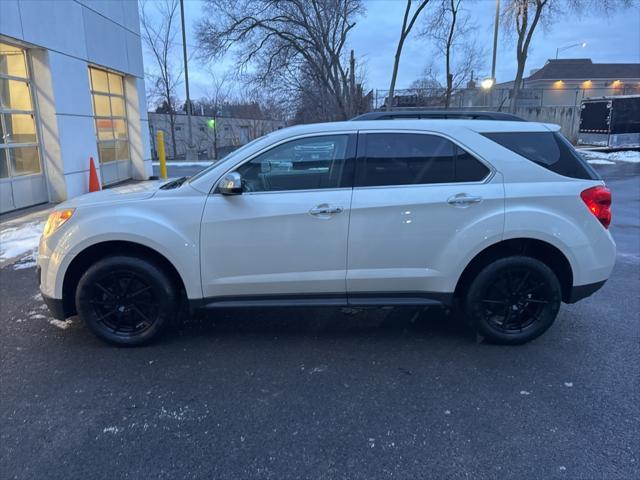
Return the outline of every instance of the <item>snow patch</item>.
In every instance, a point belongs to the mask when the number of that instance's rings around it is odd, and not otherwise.
[[[523,390],[519,392],[522,395],[530,395],[531,393],[531,392]]]
[[[640,163],[640,151],[632,150],[628,150],[609,152],[586,150],[580,150],[580,152],[585,159],[591,164],[606,165],[614,164],[618,162],[633,163]]]
[[[8,261],[18,259],[14,264],[14,269],[18,269],[29,268],[35,266],[36,257],[39,240],[45,225],[45,221],[39,221],[35,222],[30,222],[19,225],[9,225],[1,227],[0,232],[0,261]]]
[[[573,382],[564,382],[564,386],[567,387],[573,387]]]
[[[588,163],[596,165],[615,165],[615,162],[609,160],[601,159],[590,159],[592,160],[588,160],[587,159]]]
[[[103,429],[103,433],[107,433],[116,434],[120,432],[121,430],[121,429],[115,426],[109,426],[111,427],[106,427]]]
[[[49,319],[49,323],[54,326],[63,330],[67,329],[71,326],[72,322],[71,320],[67,320],[63,321],[56,319]]]
[[[21,258],[16,262],[15,262],[13,266],[14,270],[18,270],[35,267],[37,262],[37,245],[36,250]]]

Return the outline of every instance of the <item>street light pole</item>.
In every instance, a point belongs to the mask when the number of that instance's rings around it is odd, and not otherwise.
[[[181,24],[182,32],[183,50],[186,93],[186,109],[188,124],[188,143],[187,150],[185,153],[185,158],[191,154],[193,149],[192,117],[191,119],[192,111],[189,89],[188,68],[187,50],[185,25],[184,6],[184,0],[180,0]]]
[[[587,44],[586,42],[579,42],[581,43],[577,43],[562,47],[558,47],[556,50],[556,54],[555,58],[557,61],[559,52],[567,50],[576,47],[580,46],[580,47],[584,48],[588,45]]]
[[[498,32],[499,24],[500,4],[500,0],[496,0],[496,6],[494,28],[493,53],[492,64],[491,77],[495,84],[496,72],[496,60],[497,52]]]

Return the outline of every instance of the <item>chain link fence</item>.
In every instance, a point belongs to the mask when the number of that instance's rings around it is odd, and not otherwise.
[[[555,88],[525,88],[520,90],[515,108],[511,107],[511,90],[507,88],[498,88],[486,89],[476,88],[456,89],[451,94],[448,108],[459,110],[483,110],[511,112],[526,120],[560,125],[565,136],[575,143],[577,139],[580,119],[580,106],[583,99],[607,96],[640,95],[640,83],[635,85],[588,88],[573,88],[560,85]],[[404,89],[395,91],[392,105],[394,109],[419,108],[438,110],[446,108],[446,90],[442,88],[424,88],[420,89]],[[377,110],[385,108],[388,100],[388,90],[373,90],[371,105],[372,109]]]
[[[560,107],[579,106],[583,99],[595,97],[626,95],[640,95],[640,84],[615,87],[574,88],[561,86],[549,88],[524,88],[519,91],[516,107]],[[461,109],[472,108],[505,111],[511,109],[511,88],[495,88],[489,89],[471,88],[453,90],[450,96],[449,109]],[[393,108],[415,108],[444,109],[446,104],[446,89],[442,88],[396,89],[392,104]],[[383,109],[388,103],[388,90],[375,90],[373,97],[373,109]]]

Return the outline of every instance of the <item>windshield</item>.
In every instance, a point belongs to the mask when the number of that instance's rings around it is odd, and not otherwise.
[[[190,183],[205,175],[214,168],[222,161],[225,161],[235,157],[241,154],[259,141],[269,137],[270,134],[268,134],[257,138],[253,140],[241,147],[231,152],[220,160],[215,160],[212,164],[196,174],[189,178],[189,183]]]

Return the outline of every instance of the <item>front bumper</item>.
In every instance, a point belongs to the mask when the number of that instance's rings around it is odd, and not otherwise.
[[[62,299],[56,299],[48,296],[44,294],[41,294],[44,301],[53,317],[60,320],[64,320],[68,317],[66,316],[64,307]]]
[[[42,289],[40,288],[41,295],[51,314],[55,318],[60,320],[64,320],[68,317],[65,312],[63,300],[54,298],[49,296],[42,292]],[[41,284],[42,269],[39,265],[36,268],[36,272],[39,288]]]

